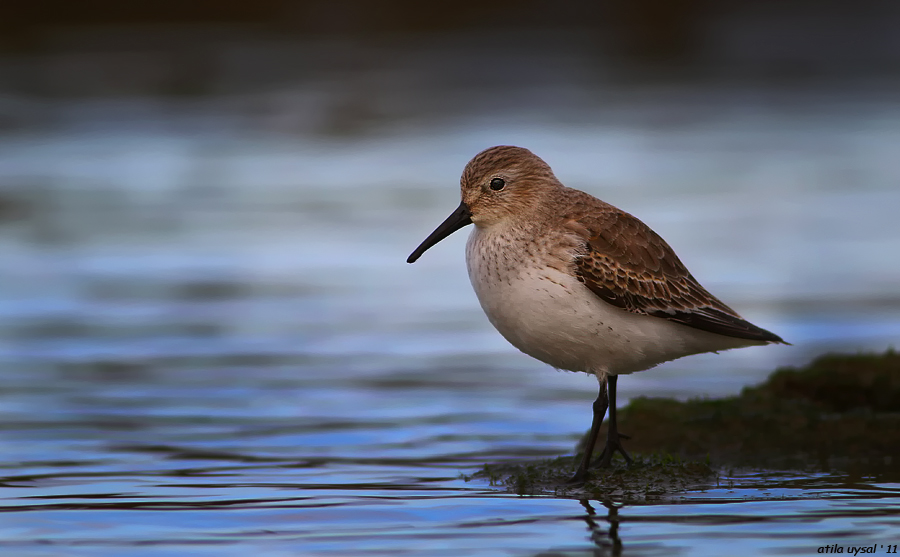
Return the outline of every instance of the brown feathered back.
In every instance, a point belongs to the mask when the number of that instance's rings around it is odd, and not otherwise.
[[[663,239],[639,219],[606,203],[576,190],[568,190],[578,197],[584,196],[578,205],[582,208],[569,217],[568,228],[583,238],[583,251],[575,258],[575,274],[589,289],[605,301],[630,312],[664,318],[706,331],[733,337],[772,342],[784,342],[781,338],[742,319],[740,315],[702,287]]]

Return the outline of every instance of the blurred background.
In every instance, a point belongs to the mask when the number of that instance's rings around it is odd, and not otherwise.
[[[54,365],[101,359],[132,366],[144,358],[229,352],[372,359],[488,351],[514,354],[483,319],[464,273],[461,232],[410,268],[403,258],[456,205],[458,176],[469,157],[494,143],[524,145],[549,161],[561,179],[638,215],[666,238],[705,285],[749,317],[797,344],[793,352],[763,351],[728,358],[768,358],[761,368],[830,348],[883,348],[898,335],[900,164],[900,4],[887,0],[853,2],[654,0],[550,3],[493,0],[424,6],[406,1],[117,2],[100,0],[71,2],[10,0],[0,21],[0,282],[1,360]]]
[[[752,321],[795,343],[685,359],[620,381],[621,398],[651,393],[679,397],[732,394],[781,365],[801,363],[824,351],[884,350],[900,337],[900,149],[900,4],[892,0],[675,0],[418,2],[343,0],[162,0],[154,2],[4,0],[0,29],[0,416],[9,474],[67,477],[70,469],[127,484],[104,488],[72,479],[73,491],[148,493],[134,470],[182,470],[185,458],[198,467],[317,458],[302,471],[314,483],[364,478],[374,482],[419,474],[455,477],[457,470],[505,456],[564,454],[587,427],[596,382],[583,375],[557,373],[511,349],[485,320],[467,280],[463,250],[466,232],[457,233],[409,267],[405,257],[458,204],[458,176],[472,155],[494,144],[521,144],[548,161],[562,181],[634,213],[668,240],[701,283]],[[37,484],[38,495],[57,496],[60,483]],[[164,497],[189,497],[183,485]]]

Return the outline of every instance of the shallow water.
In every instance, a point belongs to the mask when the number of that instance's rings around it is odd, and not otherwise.
[[[201,111],[137,103],[132,119],[96,125],[96,107],[81,102],[58,107],[66,125],[50,130],[9,132],[0,138],[0,258],[0,440],[2,447],[0,547],[14,555],[336,554],[537,555],[721,555],[723,544],[740,544],[741,554],[813,554],[822,545],[900,544],[896,475],[855,477],[839,472],[734,473],[708,488],[638,505],[514,495],[480,480],[462,480],[486,462],[569,454],[588,423],[596,383],[589,377],[554,371],[516,352],[487,324],[467,283],[460,232],[409,267],[404,258],[456,205],[458,172],[473,153],[496,142],[527,145],[551,163],[562,180],[634,212],[664,236],[706,286],[749,318],[795,344],[689,358],[620,381],[622,399],[641,394],[683,397],[727,395],[760,380],[778,365],[799,364],[826,350],[883,350],[900,336],[900,275],[897,177],[900,110],[896,104],[836,102],[820,106],[691,104],[691,117],[661,122],[653,114],[680,114],[678,101],[661,99],[560,124],[513,114],[391,129],[360,137],[294,136],[264,129],[252,131]]]

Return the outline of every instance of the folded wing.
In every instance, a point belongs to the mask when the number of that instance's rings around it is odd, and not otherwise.
[[[667,243],[639,219],[608,205],[608,210],[587,216],[580,216],[570,220],[570,228],[584,238],[583,249],[576,259],[576,275],[589,289],[606,302],[630,312],[662,318],[701,330],[732,337],[769,342],[785,343],[780,337],[741,318],[737,313],[704,289],[690,273]]]

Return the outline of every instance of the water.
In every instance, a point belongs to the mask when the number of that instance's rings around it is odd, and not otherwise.
[[[822,545],[900,544],[897,475],[856,477],[839,472],[737,471],[707,488],[639,504],[517,496],[481,480],[462,480],[486,462],[569,454],[588,424],[595,381],[586,376],[553,371],[511,349],[487,323],[467,282],[459,232],[409,267],[405,256],[458,204],[457,175],[473,153],[496,142],[526,145],[550,162],[565,183],[588,191],[641,217],[670,242],[702,283],[753,321],[793,341],[794,347],[768,347],[694,357],[621,380],[621,399],[641,394],[681,397],[731,395],[781,365],[800,364],[827,350],[884,350],[900,336],[900,275],[896,144],[900,143],[900,107],[889,102],[749,103],[662,95],[608,109],[578,107],[580,118],[548,118],[512,111],[392,126],[350,137],[285,133],[239,122],[211,109],[130,101],[119,106],[115,119],[98,118],[98,105],[86,102],[55,105],[61,123],[52,129],[8,131],[0,139],[0,440],[4,449],[0,465],[0,548],[10,555],[365,555],[721,555],[724,543],[744,554],[813,554]]]

